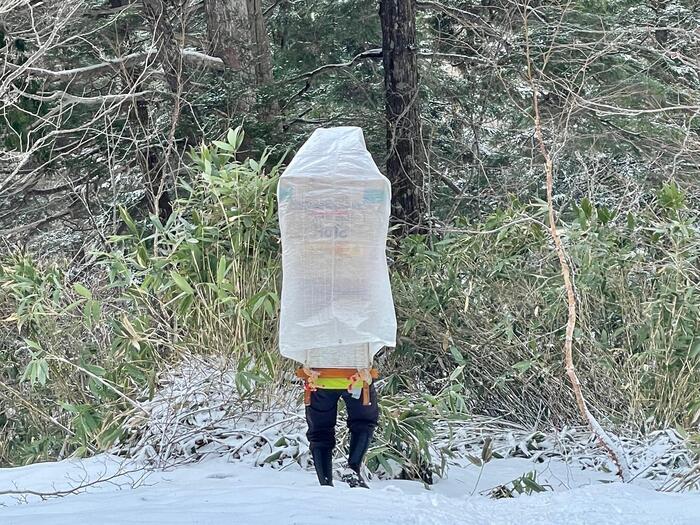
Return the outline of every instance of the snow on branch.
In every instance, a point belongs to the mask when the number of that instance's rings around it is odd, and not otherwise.
[[[349,61],[339,63],[325,64],[315,69],[294,77],[285,80],[282,82],[293,82],[304,79],[310,79],[321,73],[329,70],[349,67],[361,60],[369,58],[382,58],[382,48],[374,48],[362,52],[358,54]]]
[[[53,70],[37,67],[18,65],[7,62],[4,65],[13,71],[32,76],[54,81],[60,81],[67,82],[82,77],[109,72],[121,67],[125,67],[146,62],[152,57],[157,56],[158,50],[152,49],[144,52],[132,53],[119,58],[109,59],[102,62],[82,67],[64,70]],[[200,66],[212,69],[224,69],[224,64],[221,59],[193,50],[182,50],[181,54],[184,61],[192,65]]]
[[[360,53],[347,62],[328,64],[323,65],[315,69],[294,77],[282,80],[280,83],[295,82],[301,80],[306,80],[305,84],[292,96],[282,108],[283,110],[290,106],[297,99],[310,89],[313,78],[321,73],[332,70],[350,67],[360,60],[371,58],[382,58],[382,49],[378,48],[373,48]]]
[[[91,105],[99,105],[115,103],[120,103],[144,97],[155,92],[151,91],[144,91],[131,93],[117,94],[108,94],[99,96],[87,97],[70,94],[64,91],[57,91],[49,95],[36,95],[22,92],[22,96],[35,100],[44,102],[47,101],[60,101],[74,104]]]
[[[531,87],[534,116],[534,130],[536,141],[544,162],[549,227],[556,254],[559,260],[560,270],[566,294],[567,308],[567,320],[564,345],[563,349],[565,370],[570,381],[577,405],[581,414],[602,446],[608,453],[618,469],[618,474],[623,481],[627,482],[631,480],[632,476],[624,450],[610,437],[590,411],[581,386],[573,361],[573,351],[574,333],[577,321],[577,300],[568,255],[558,230],[553,198],[554,165],[550,151],[545,142],[540,114],[539,101],[539,91],[533,72],[534,68],[530,53],[530,41],[525,40],[525,52],[527,63],[527,77]],[[523,19],[527,31],[528,18],[526,14]]]

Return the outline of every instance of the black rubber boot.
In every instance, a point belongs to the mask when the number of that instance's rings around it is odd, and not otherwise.
[[[348,466],[354,470],[358,470],[369,447],[373,435],[373,431],[363,431],[361,432],[351,432],[350,435],[349,451],[348,456]]]
[[[323,486],[333,486],[333,464],[332,460],[333,450],[328,448],[321,448],[315,447],[311,449],[312,458],[319,482]]]
[[[361,473],[361,468],[363,459],[369,447],[373,433],[373,431],[369,431],[355,432],[351,432],[348,459],[348,468],[343,473],[342,479],[352,487],[357,487],[370,488]]]
[[[369,486],[364,478],[361,473],[361,467],[349,467],[343,470],[341,476],[341,480],[346,483],[352,488],[359,487],[365,488],[369,488]]]

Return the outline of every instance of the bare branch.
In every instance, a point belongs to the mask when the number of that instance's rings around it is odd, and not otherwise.
[[[115,71],[122,67],[128,67],[146,62],[157,54],[157,50],[153,49],[148,51],[133,53],[120,58],[110,59],[100,63],[66,70],[51,70],[43,68],[20,65],[5,62],[4,66],[13,71],[23,74],[54,81],[70,82],[78,78]],[[212,69],[221,69],[225,67],[221,59],[193,50],[182,50],[183,61],[196,66],[200,66]]]
[[[9,236],[18,234],[24,232],[30,232],[35,230],[46,224],[50,223],[70,215],[70,211],[61,211],[61,212],[51,215],[30,223],[24,224],[14,228],[6,230],[0,232],[0,236]]]
[[[365,51],[357,55],[347,62],[323,65],[313,70],[291,78],[280,81],[279,83],[287,83],[305,79],[305,84],[286,102],[282,108],[284,110],[311,88],[311,83],[314,77],[324,72],[336,69],[340,69],[349,67],[353,65],[358,61],[370,58],[381,58],[383,49],[377,48]]]
[[[116,103],[121,103],[132,100],[137,98],[141,98],[154,93],[153,91],[144,91],[132,93],[116,94],[112,94],[90,97],[79,96],[70,94],[64,91],[56,91],[49,95],[36,95],[23,92],[20,94],[24,97],[43,102],[50,101],[56,101],[67,102],[72,104],[93,105],[102,105]]]
[[[382,48],[373,48],[360,53],[347,62],[328,64],[323,65],[315,69],[297,76],[280,81],[282,83],[293,82],[304,79],[310,79],[323,72],[335,69],[350,67],[360,60],[371,58],[382,58]]]
[[[560,265],[560,270],[563,281],[567,299],[567,321],[563,351],[565,368],[568,377],[578,406],[582,416],[618,468],[618,474],[623,481],[630,481],[631,475],[625,454],[612,440],[589,410],[573,361],[573,347],[574,335],[577,319],[577,300],[566,250],[559,234],[553,200],[553,190],[554,170],[552,158],[545,142],[541,121],[539,102],[540,93],[533,72],[533,66],[530,54],[530,42],[527,38],[525,42],[527,66],[527,76],[532,92],[532,101],[534,113],[534,127],[537,144],[544,160],[549,227],[554,246]],[[528,24],[528,14],[523,14],[526,35]]]

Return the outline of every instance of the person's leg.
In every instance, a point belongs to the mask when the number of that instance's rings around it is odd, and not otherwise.
[[[337,403],[342,391],[322,389],[311,392],[310,405],[306,407],[306,418],[308,426],[307,435],[316,472],[320,485],[332,485],[332,458],[335,445],[335,428],[337,417]]]
[[[370,405],[363,405],[361,397],[357,399],[353,397],[347,392],[343,393],[343,398],[346,404],[348,417],[347,421],[350,434],[350,440],[348,458],[348,467],[357,474],[357,479],[349,480],[350,485],[354,483],[360,486],[367,486],[360,473],[363,459],[369,447],[373,434],[378,422],[379,414],[376,391],[372,383],[369,388],[370,392]]]

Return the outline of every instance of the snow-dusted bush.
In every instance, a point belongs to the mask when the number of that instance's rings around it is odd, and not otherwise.
[[[559,425],[578,421],[577,410],[564,374],[562,350],[566,317],[566,303],[558,264],[547,229],[544,206],[538,202],[527,204],[515,202],[478,224],[466,224],[436,239],[416,235],[403,241],[393,267],[393,287],[400,327],[400,345],[384,362],[384,370],[396,371],[397,383],[436,393],[448,388],[460,392],[471,410],[530,424],[546,421]],[[579,376],[590,404],[616,422],[640,425],[652,420],[664,425],[679,423],[695,427],[700,420],[700,296],[697,291],[700,284],[698,212],[685,206],[683,194],[674,184],[661,187],[651,207],[624,214],[585,200],[572,204],[563,214],[559,227],[570,258],[579,309],[574,345]]]
[[[278,269],[277,227],[275,206],[276,166],[266,166],[267,153],[259,159],[237,160],[236,155],[243,138],[242,130],[230,130],[226,141],[192,152],[192,174],[181,179],[180,196],[166,225],[155,216],[138,225],[123,208],[121,212],[126,232],[109,239],[109,251],[96,254],[91,267],[76,275],[68,261],[45,263],[20,255],[3,258],[0,268],[0,315],[5,321],[0,327],[0,427],[0,464],[27,463],[76,453],[80,455],[109,447],[121,434],[123,421],[134,413],[144,413],[144,403],[154,394],[160,372],[180,359],[180,353],[235,356],[233,380],[238,392],[247,393],[278,375],[279,360],[275,351]]]
[[[294,419],[280,424],[280,415],[261,420],[260,424],[291,426],[281,439],[248,438],[239,452],[255,447],[263,464],[303,458],[306,444],[298,428],[299,392],[287,382],[293,363],[281,360],[276,349],[279,270],[275,197],[276,166],[266,167],[267,158],[239,161],[236,152],[243,136],[233,130],[226,140],[192,153],[193,174],[182,184],[171,218],[163,225],[156,216],[138,223],[122,210],[125,232],[111,240],[109,252],[99,254],[93,266],[79,274],[65,262],[48,264],[17,254],[0,262],[0,402],[0,462],[16,464],[109,448],[115,441],[148,457],[183,458],[231,437],[225,434],[175,440],[170,451],[153,444],[155,418],[147,405],[163,394],[162,373],[176,369],[183,357],[212,356],[224,363],[222,391],[202,390],[195,397],[213,396],[217,415],[191,415],[172,405],[167,409],[176,429],[188,428],[181,418],[245,418],[250,411],[288,411]],[[409,236],[391,249],[394,294],[399,322],[399,346],[380,357],[383,425],[367,460],[374,471],[422,478],[445,467],[445,446],[435,446],[443,420],[478,413],[534,425],[559,427],[579,420],[562,368],[561,349],[565,311],[558,268],[552,252],[541,203],[513,203],[476,225],[457,218],[453,232],[432,236]],[[592,407],[609,416],[613,423],[645,426],[652,422],[697,425],[700,384],[697,365],[700,346],[697,252],[700,248],[696,212],[686,207],[683,193],[672,184],[661,188],[651,208],[623,214],[585,200],[572,204],[559,225],[571,259],[581,314],[575,336],[580,380]]]

